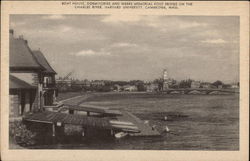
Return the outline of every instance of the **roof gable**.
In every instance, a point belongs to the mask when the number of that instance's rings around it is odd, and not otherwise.
[[[56,73],[52,67],[50,65],[44,55],[40,50],[36,50],[38,51],[32,51],[33,54],[39,64],[45,68],[45,71],[42,71],[46,73],[56,74]]]
[[[12,34],[10,34],[10,40],[9,45],[10,52],[9,50],[10,64],[10,68],[23,68],[36,69],[40,69],[42,70],[43,68],[35,59],[33,56],[31,51],[27,43],[27,41],[21,38],[14,38]]]

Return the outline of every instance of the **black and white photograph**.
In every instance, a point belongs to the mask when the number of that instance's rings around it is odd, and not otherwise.
[[[11,14],[9,18],[9,149],[67,149],[90,150],[176,150],[239,151],[240,133],[239,129],[240,93],[239,59],[240,51],[240,16],[203,16],[161,15],[125,15],[105,14],[101,15],[89,14],[82,15],[72,14]]]

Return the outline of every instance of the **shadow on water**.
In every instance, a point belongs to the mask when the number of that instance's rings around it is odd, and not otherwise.
[[[179,121],[186,120],[188,117],[188,115],[186,115],[180,112],[157,112],[153,113],[142,114],[136,114],[136,116],[137,116],[143,120],[151,120],[168,121]]]
[[[139,150],[139,149],[143,150],[150,149],[157,149],[157,147],[153,148],[150,145],[155,142],[160,142],[165,140],[162,136],[153,137],[146,137],[136,136],[138,137],[127,136],[121,139],[117,139],[113,137],[83,137],[74,135],[74,136],[52,137],[50,136],[42,139],[35,145],[26,148],[33,149],[87,149],[106,150],[111,149],[109,150],[116,149],[135,149]]]

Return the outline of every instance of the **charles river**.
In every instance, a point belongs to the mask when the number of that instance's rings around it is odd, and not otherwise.
[[[129,93],[125,94],[111,93],[104,93],[87,98],[85,103],[88,104],[121,109],[124,109],[134,114],[143,120],[149,120],[150,125],[154,125],[158,131],[163,134],[159,137],[134,137],[128,136],[121,139],[116,139],[112,138],[108,139],[96,139],[80,140],[73,137],[66,139],[63,141],[57,141],[53,143],[49,142],[45,142],[31,147],[29,148],[50,149],[109,149],[140,150],[239,150],[239,94],[219,95],[192,95],[170,94],[144,93]],[[170,133],[164,133],[163,130],[166,126],[170,129]],[[166,115],[167,117],[167,121],[163,120]]]

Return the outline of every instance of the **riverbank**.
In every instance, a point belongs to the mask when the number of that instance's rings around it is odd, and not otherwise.
[[[144,91],[140,92],[104,92],[63,92],[58,94],[57,100],[60,101],[71,98],[83,95],[88,96],[108,95],[131,95],[136,94],[141,95],[139,94],[152,95],[159,95],[157,96],[164,95],[182,95],[184,94],[179,92],[172,89],[168,91],[172,91],[170,93],[165,91],[166,92],[148,92]],[[210,92],[209,96],[210,95],[239,95],[239,90],[237,89],[235,90],[228,90],[228,93],[225,93],[216,91]],[[198,92],[194,89],[189,93],[185,95],[206,95],[206,93],[202,92]]]

